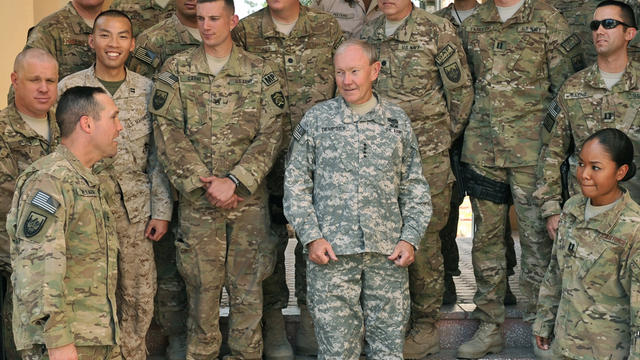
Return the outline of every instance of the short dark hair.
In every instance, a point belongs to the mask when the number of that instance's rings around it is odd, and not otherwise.
[[[637,28],[636,20],[635,17],[634,12],[631,6],[625,2],[613,0],[604,0],[597,5],[596,9],[607,6],[616,6],[621,9],[621,14],[622,20],[627,24],[631,26],[629,27]]]
[[[224,1],[224,5],[230,10],[232,14],[235,14],[235,9],[234,0],[197,0],[197,4],[201,4],[219,1]]]
[[[636,172],[636,167],[633,161],[634,155],[634,147],[632,142],[628,136],[620,130],[613,128],[606,128],[598,131],[591,135],[583,142],[583,146],[588,142],[595,139],[605,148],[605,150],[616,164],[618,168],[624,165],[628,165],[629,169],[624,177],[621,181],[626,181],[632,178]]]
[[[103,11],[95,18],[94,23],[94,25],[91,33],[95,33],[96,26],[95,26],[100,18],[105,17],[120,18],[124,18],[128,20],[130,27],[132,35],[133,37],[133,30],[131,18],[124,12],[119,10],[110,9],[108,10]]]
[[[105,90],[98,87],[77,86],[67,89],[62,95],[59,100],[56,110],[56,118],[62,138],[65,138],[72,134],[79,120],[83,116],[89,116],[95,119],[99,119],[100,113],[104,108],[96,98],[96,94],[107,94]]]

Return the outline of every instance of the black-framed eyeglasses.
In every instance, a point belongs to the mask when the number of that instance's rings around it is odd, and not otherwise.
[[[590,22],[590,29],[593,31],[597,31],[601,24],[602,25],[604,29],[612,29],[618,26],[618,25],[622,25],[628,27],[634,27],[621,21],[613,19],[604,19],[602,20],[594,20]]]

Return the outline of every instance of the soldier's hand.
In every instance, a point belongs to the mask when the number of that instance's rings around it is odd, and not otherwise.
[[[548,234],[551,239],[555,241],[557,233],[557,230],[559,226],[560,215],[553,215],[547,218],[546,227]]]
[[[397,244],[392,254],[388,258],[389,260],[394,261],[395,265],[401,267],[407,267],[413,263],[415,259],[415,251],[413,245],[401,239]]]
[[[158,241],[168,232],[169,221],[156,219],[151,219],[148,224],[145,230],[145,237],[153,241]]]
[[[78,356],[75,345],[73,343],[67,345],[56,348],[48,348],[49,360],[78,360]]]
[[[244,201],[244,198],[237,196],[239,195],[234,194],[228,201],[221,204],[218,207],[225,209],[233,209],[237,207],[240,202]]]
[[[550,345],[550,338],[546,338],[539,336],[536,335],[536,343],[539,349],[544,350],[548,350]]]
[[[333,251],[330,243],[324,238],[320,238],[313,241],[307,245],[309,253],[309,259],[315,263],[321,265],[327,264],[331,260],[338,261],[338,259]]]
[[[236,188],[235,183],[228,178],[221,178],[214,176],[209,177],[200,177],[200,179],[203,183],[203,188],[205,188],[206,192],[205,194],[207,199],[213,206],[220,207],[228,202],[233,196],[235,192]]]

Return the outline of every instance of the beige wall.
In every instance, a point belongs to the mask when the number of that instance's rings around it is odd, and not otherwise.
[[[23,48],[26,41],[27,30],[46,16],[52,13],[65,5],[70,0],[0,0],[0,33],[2,37],[2,44],[4,49],[0,55],[0,108],[6,107],[6,97],[10,84],[10,75],[12,71],[13,63],[15,57]],[[105,0],[105,8],[111,4],[112,0]]]

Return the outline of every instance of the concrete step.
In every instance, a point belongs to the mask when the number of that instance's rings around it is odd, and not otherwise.
[[[441,307],[441,317],[438,323],[438,327],[441,338],[441,352],[437,355],[428,357],[427,359],[455,359],[456,350],[462,343],[471,339],[478,326],[479,322],[470,317],[476,305],[470,304],[455,304]],[[529,325],[522,321],[522,311],[516,306],[511,306],[506,308],[506,317],[504,325],[505,342],[506,348],[502,353],[489,355],[485,359],[535,359],[531,345],[531,330]],[[148,359],[161,360],[166,346],[166,339],[162,340],[162,336],[157,327],[152,327],[148,337],[148,347],[152,356]],[[288,339],[294,345],[296,332],[299,321],[299,309],[294,306],[282,310],[285,316]],[[228,312],[228,308],[221,308],[221,324],[223,335],[226,328]],[[298,357],[295,359],[315,359],[308,357]]]

